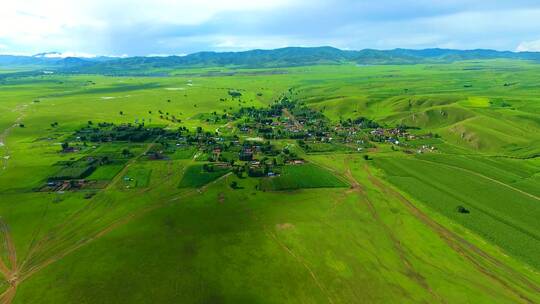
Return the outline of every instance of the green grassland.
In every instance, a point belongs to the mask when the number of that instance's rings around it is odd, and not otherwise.
[[[226,174],[229,171],[225,169],[217,169],[212,172],[208,172],[203,169],[203,165],[197,164],[196,165],[192,165],[187,168],[184,173],[182,177],[181,181],[179,185],[180,188],[196,188],[201,187],[217,179]]]
[[[1,303],[396,303],[540,303],[540,204],[540,120],[540,65],[520,60],[481,60],[439,64],[367,66],[345,65],[296,67],[265,70],[234,69],[228,74],[209,69],[174,70],[168,77],[119,77],[92,75],[50,75],[4,78],[0,84],[0,242]],[[136,142],[98,142],[76,145],[75,150],[61,152],[61,143],[72,139],[76,130],[100,123],[133,124],[144,120],[145,126],[175,130],[182,126],[193,132],[200,126],[206,132],[245,137],[237,128],[207,120],[209,113],[232,113],[243,107],[266,107],[285,94],[324,114],[332,123],[364,116],[390,128],[405,123],[417,137],[437,134],[395,146],[381,141],[360,152],[346,144],[313,144],[313,151],[303,150],[295,140],[272,140],[272,144],[305,159],[306,165],[285,165],[276,177],[253,177],[231,174],[229,169],[204,170],[212,153],[178,145],[167,147],[155,140]],[[69,177],[99,182],[99,186],[61,191],[39,191],[54,177]],[[152,159],[147,152],[163,149],[164,158]],[[84,161],[97,158],[90,171]],[[241,92],[241,98],[231,98],[230,91]],[[418,153],[426,145],[436,149]],[[458,205],[470,213],[457,212]]]
[[[348,187],[347,183],[339,179],[326,169],[310,164],[303,164],[301,165],[291,165],[283,167],[283,168],[279,176],[264,178],[261,182],[260,188],[263,190],[277,191],[282,190],[291,190],[307,188],[321,188]]]
[[[121,164],[113,164],[111,165],[101,166],[94,171],[89,177],[89,179],[100,180],[110,180],[120,172],[124,166]]]
[[[422,202],[458,222],[482,235],[489,240],[516,256],[520,256],[535,266],[540,267],[538,259],[540,252],[540,233],[537,219],[540,214],[537,208],[538,198],[511,186],[491,179],[490,174],[486,175],[460,167],[446,166],[444,162],[428,162],[423,160],[399,158],[379,158],[375,160],[376,165],[386,172],[389,180]],[[469,210],[470,214],[461,214],[455,211],[458,206],[463,206]],[[486,192],[485,189],[494,189]]]
[[[135,187],[143,188],[148,186],[150,182],[151,174],[151,169],[147,168],[143,166],[139,166],[137,167],[131,167],[126,173],[124,177],[124,183],[127,188],[137,188]]]

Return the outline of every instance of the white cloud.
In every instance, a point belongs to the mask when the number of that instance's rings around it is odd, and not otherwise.
[[[218,13],[229,12],[243,12],[250,11],[257,12],[284,6],[293,1],[282,0],[264,1],[242,0],[199,0],[195,1],[189,0],[140,0],[136,1],[128,0],[119,0],[114,3],[122,9],[114,12],[121,12],[120,17],[132,22],[144,22],[148,21],[181,25],[197,25],[209,20]],[[103,1],[108,5],[109,1]]]
[[[212,19],[215,15],[223,13],[246,12],[257,12],[289,5],[290,0],[257,1],[247,0],[199,0],[195,1],[189,0],[80,0],[76,1],[68,0],[2,0],[0,12],[0,38],[10,45],[26,49],[32,52],[39,52],[50,49],[64,49],[68,48],[96,52],[107,52],[108,45],[114,44],[119,30],[132,31],[135,26],[148,25],[143,31],[148,31],[169,26],[197,26]]]
[[[532,52],[540,52],[540,40],[537,40],[533,41],[526,41],[522,42],[517,46],[516,51],[523,52],[529,51]]]
[[[250,36],[219,36],[217,37],[213,37],[214,43],[213,41],[212,47],[217,49],[224,50],[237,50],[260,49],[268,49],[284,47],[288,46],[291,42],[289,37],[275,36],[256,37]],[[297,45],[300,44],[296,41]]]
[[[184,53],[178,54],[166,54],[162,53],[164,54],[159,53],[161,54],[150,54],[145,56],[148,57],[162,57],[177,56],[182,57],[188,55]]]
[[[70,57],[89,58],[94,58],[97,56],[94,54],[85,53],[77,52],[73,52],[69,51],[67,52],[59,53],[57,52],[47,53],[43,55],[43,57],[48,58],[65,58]]]
[[[242,50],[256,48],[273,48],[285,46],[304,46],[327,45],[350,49],[410,47],[415,48],[446,46],[465,49],[478,48],[512,49],[519,44],[519,49],[538,49],[536,42],[530,40],[536,28],[540,28],[540,2],[536,0],[477,0],[473,1],[461,0],[433,1],[429,0],[380,0],[376,1],[360,0],[0,0],[0,51],[5,52],[22,52],[32,54],[57,49],[63,54],[72,54],[89,57],[93,54],[125,54],[134,55],[187,53],[203,50]]]

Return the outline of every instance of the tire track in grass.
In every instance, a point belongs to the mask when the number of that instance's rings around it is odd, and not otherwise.
[[[0,296],[0,303],[5,304],[11,304],[16,294],[16,286],[14,285],[10,285],[7,290],[3,292]]]
[[[80,248],[98,239],[119,227],[120,227],[130,222],[135,219],[139,218],[152,211],[168,205],[188,196],[202,193],[210,186],[228,177],[232,173],[229,173],[216,180],[198,189],[193,189],[180,194],[172,198],[167,199],[159,203],[154,204],[145,208],[134,211],[129,214],[118,219],[93,235],[85,239],[81,242],[79,242],[38,264],[28,267],[30,269],[21,272],[21,281],[25,280],[42,269],[57,261]]]
[[[53,243],[46,242],[29,256],[24,267],[20,267],[20,270],[14,285],[4,292],[0,297],[1,303],[10,304],[16,293],[16,285],[26,280],[48,266],[58,261],[86,245],[131,222],[136,219],[145,215],[152,211],[175,203],[181,199],[204,192],[210,186],[228,177],[231,172],[200,188],[183,192],[172,197],[163,198],[162,200],[147,207],[135,210],[126,215],[122,216],[108,224],[103,228],[96,231],[91,235],[78,240],[73,239],[81,236],[76,234],[77,230],[88,223],[84,222],[69,231],[61,238],[55,239]],[[149,188],[140,192],[146,192],[150,190]],[[138,191],[134,196],[141,195]],[[71,245],[65,245],[71,241]]]
[[[5,304],[10,304],[14,297],[16,292],[16,288],[19,282],[19,277],[16,252],[9,228],[5,222],[0,216],[0,232],[2,240],[2,255],[6,254],[9,265],[1,258],[0,261],[0,271],[4,276],[4,278],[9,285],[7,289],[0,295],[0,303]]]
[[[385,184],[380,180],[371,174],[368,164],[363,168],[367,171],[369,181],[384,193],[396,198],[417,218],[434,231],[453,249],[461,256],[470,262],[477,270],[505,288],[526,303],[535,303],[531,299],[505,279],[501,278],[499,275],[491,269],[496,269],[510,276],[514,282],[518,282],[534,293],[540,293],[540,286],[531,281],[526,277],[465,239],[436,222],[419,209],[411,202],[398,192]]]
[[[318,277],[314,271],[301,256],[297,255],[294,251],[281,242],[276,234],[270,230],[267,226],[263,224],[262,226],[264,233],[289,255],[295,259],[301,266],[307,270],[316,285],[327,298],[329,303],[334,304],[334,302],[330,295],[329,291],[326,288],[320,281]],[[248,213],[258,222],[260,222],[259,218],[255,214],[252,209],[248,209]]]
[[[86,215],[90,214],[98,208],[103,207],[104,203],[94,203],[101,199],[101,196],[94,196],[85,206],[74,213],[65,221],[54,228],[50,232],[37,242],[33,242],[21,264],[21,268],[25,268],[27,264],[38,251],[45,247],[56,239],[56,234],[61,235],[63,232],[66,236],[66,231],[69,231],[69,227],[73,230],[79,227],[74,224]],[[150,143],[144,151],[136,157],[130,160],[123,169],[114,176],[102,193],[111,188],[118,182],[131,166],[151,149],[159,138]]]
[[[20,282],[21,282],[27,279],[44,268],[58,261],[71,253],[92,242],[102,237],[116,229],[127,224],[132,221],[139,218],[152,211],[160,208],[166,205],[167,203],[179,200],[195,193],[194,190],[187,192],[168,200],[164,203],[160,204],[156,204],[133,212],[112,222],[104,228],[98,231],[93,235],[86,238],[82,241],[77,243],[72,246],[65,249],[52,256],[40,263],[28,269],[21,272]]]
[[[321,291],[327,298],[329,303],[333,304],[334,302],[330,296],[330,294],[324,285],[321,283],[316,274],[303,258],[294,253],[291,249],[281,242],[275,233],[269,231],[267,227],[263,226],[264,229],[267,236],[274,240],[284,251],[291,256],[301,265],[306,269],[317,286]]]
[[[5,222],[0,217],[0,229],[2,233],[5,244],[6,252],[7,250],[7,255],[11,268],[12,272],[17,270],[17,257],[15,247],[10,233],[9,228]]]
[[[345,180],[351,185],[350,189],[346,191],[347,194],[356,193],[362,198],[363,198],[372,216],[378,225],[382,227],[385,233],[391,241],[394,248],[398,254],[406,270],[406,275],[414,280],[436,300],[441,303],[445,303],[446,301],[432,289],[421,274],[415,269],[413,265],[407,257],[406,252],[401,243],[397,238],[389,227],[381,219],[372,201],[369,199],[367,194],[363,185],[358,182],[354,177],[348,164],[350,157],[346,157],[345,160],[345,171],[342,175],[334,169],[320,164],[316,164],[326,168]]]
[[[29,250],[33,248],[35,246],[39,236],[42,231],[46,217],[48,213],[50,202],[46,203],[46,204],[43,212],[35,229],[34,229],[31,241],[30,240]],[[27,254],[24,259],[22,264],[24,264],[27,255],[28,255],[28,251]]]
[[[28,273],[34,273],[55,261],[55,258],[62,257],[77,249],[92,240],[92,237],[88,238],[82,237],[77,232],[85,228],[85,224],[101,221],[100,215],[105,214],[113,205],[109,198],[104,202],[94,203],[99,197],[94,197],[89,203],[70,216],[66,221],[52,229],[48,234],[44,235],[41,239],[37,240],[41,226],[34,234],[29,250],[19,266],[19,273],[17,277],[10,286],[11,290],[7,290],[4,298],[3,295],[0,299],[7,299],[2,303],[10,303],[16,292],[16,285],[29,277]],[[134,163],[149,151],[159,138],[151,142],[148,146],[140,155],[132,159],[113,179],[105,189],[109,189],[118,182],[121,177],[129,168]],[[92,214],[98,207],[106,208],[98,214]],[[66,243],[71,243],[76,245],[70,246],[66,247]],[[47,257],[53,257],[53,259]]]
[[[1,172],[6,170],[7,169],[9,160],[11,156],[9,149],[7,145],[6,140],[11,131],[15,128],[20,125],[21,120],[24,118],[25,114],[23,110],[25,106],[29,106],[27,105],[21,105],[16,107],[13,111],[14,112],[19,111],[20,115],[18,116],[13,124],[7,128],[1,133],[0,134],[0,148],[3,148],[4,152],[2,158],[1,157],[2,163],[2,171],[0,171]]]
[[[434,299],[440,303],[445,303],[447,302],[431,288],[424,277],[416,270],[414,266],[408,258],[405,249],[400,241],[389,227],[383,221],[377,211],[372,201],[370,200],[361,184],[353,176],[350,168],[346,168],[345,176],[352,186],[350,191],[355,192],[364,200],[372,217],[375,221],[384,231],[387,236],[390,240],[393,246],[405,268],[405,275],[412,279],[430,294]]]

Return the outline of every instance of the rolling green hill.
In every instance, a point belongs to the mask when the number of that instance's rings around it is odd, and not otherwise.
[[[48,68],[58,72],[77,74],[137,75],[162,75],[170,73],[171,69],[186,68],[230,67],[243,68],[270,68],[333,64],[383,65],[394,64],[447,63],[468,60],[513,59],[536,61],[540,61],[540,53],[534,52],[517,52],[486,50],[468,50],[434,49],[413,50],[407,49],[382,50],[366,49],[357,51],[349,50],[342,50],[331,47],[288,47],[272,50],[253,50],[241,52],[200,52],[182,56],[146,57],[117,58],[111,57],[77,58],[71,57],[63,58],[57,53],[46,53],[29,56],[0,55],[0,66],[11,67],[28,67],[36,69]]]
[[[0,303],[424,303],[540,303],[540,227],[538,222],[540,193],[540,65],[533,61],[535,54],[437,50],[345,51],[329,48],[295,49],[222,54],[210,53],[171,58],[129,58],[102,62],[70,60],[79,71],[49,74],[16,69],[0,73],[0,276]],[[361,61],[384,64],[363,66]]]

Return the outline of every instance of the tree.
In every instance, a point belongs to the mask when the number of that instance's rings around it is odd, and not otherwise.
[[[370,160],[369,155],[365,154],[366,155],[363,155],[364,160],[369,160],[369,158]]]
[[[460,205],[456,208],[459,213],[465,214],[469,214],[471,212],[463,206]]]
[[[124,114],[123,111],[120,111],[119,114],[122,115]]]
[[[238,187],[238,185],[236,181],[232,181],[230,184],[230,187],[233,189],[237,189]]]
[[[64,142],[61,144],[62,150],[66,151],[64,150],[67,150],[69,148],[69,144],[68,142]]]
[[[122,151],[122,155],[125,157],[129,157],[127,156],[131,155],[131,152],[127,149],[125,147]]]

